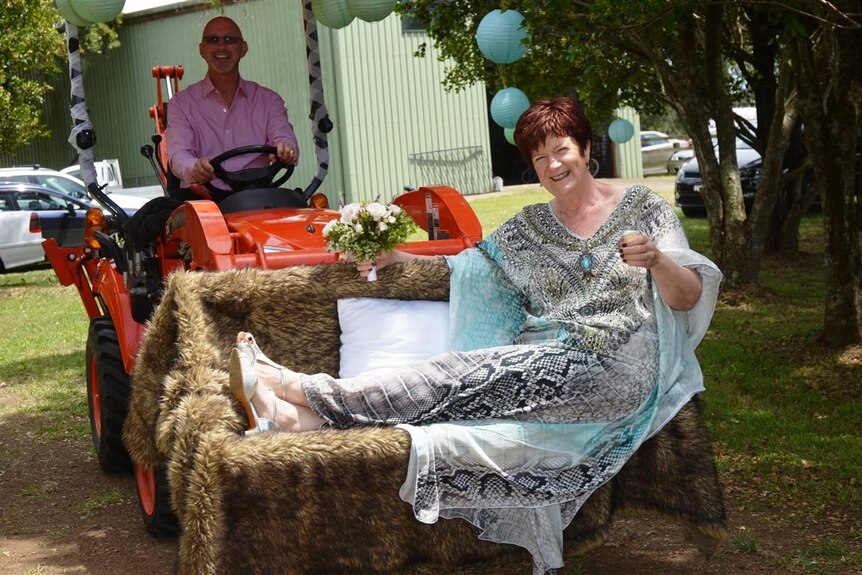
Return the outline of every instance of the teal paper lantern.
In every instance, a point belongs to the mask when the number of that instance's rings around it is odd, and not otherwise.
[[[350,9],[346,0],[312,0],[311,5],[312,10],[318,23],[330,28],[339,29],[347,26],[354,20],[354,16]]]
[[[92,23],[109,22],[117,18],[122,11],[125,0],[70,0],[70,4],[76,14],[84,19]]]
[[[56,6],[61,15],[65,20],[74,25],[80,27],[90,26],[93,22],[87,20],[77,13],[71,4],[71,0],[56,0]]]
[[[376,22],[385,19],[394,9],[398,0],[347,0],[347,3],[353,16],[367,22]]]
[[[504,128],[503,130],[505,139],[511,144],[514,146],[516,143],[514,137],[514,128]]]
[[[504,128],[514,129],[518,119],[523,112],[529,107],[530,103],[528,97],[520,90],[513,87],[501,89],[493,98],[490,105],[490,110],[492,118],[497,124]]]
[[[619,144],[627,143],[634,136],[634,128],[630,121],[620,118],[618,118],[612,121],[608,129],[608,134],[611,140]]]
[[[480,22],[475,36],[479,49],[486,58],[498,64],[510,64],[520,59],[526,54],[528,47],[524,41],[530,39],[527,31],[523,28],[524,16],[516,10],[511,10],[502,11],[497,9],[488,13]]]

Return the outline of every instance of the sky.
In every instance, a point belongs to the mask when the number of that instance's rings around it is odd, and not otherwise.
[[[185,0],[125,0],[124,6],[122,11],[124,14],[128,14],[148,9],[171,4],[178,4]]]

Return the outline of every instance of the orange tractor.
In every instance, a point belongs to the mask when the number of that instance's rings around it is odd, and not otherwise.
[[[92,196],[105,209],[90,209],[80,246],[60,247],[53,239],[43,242],[44,250],[61,284],[76,286],[90,320],[86,354],[86,373],[91,434],[101,468],[107,472],[127,471],[134,467],[141,512],[148,531],[159,536],[176,532],[176,520],[171,512],[165,469],[132,465],[121,436],[127,413],[136,355],[149,316],[160,298],[164,278],[176,270],[224,270],[243,267],[275,269],[289,266],[337,263],[340,254],[327,251],[322,233],[325,224],[341,215],[328,207],[326,197],[316,192],[326,175],[323,161],[312,183],[303,190],[278,187],[291,176],[291,167],[278,165],[232,173],[221,169],[221,162],[238,154],[275,152],[273,148],[254,146],[228,151],[212,160],[218,176],[236,191],[217,205],[200,189],[202,199],[177,203],[155,240],[143,247],[131,237],[130,218],[105,194],[86,169],[95,139],[83,106],[73,107],[73,138],[82,161],[84,179]],[[428,239],[407,243],[400,249],[423,254],[455,254],[481,240],[481,225],[460,192],[441,185],[410,190],[392,199],[428,234]],[[166,198],[170,197],[172,177],[168,167],[165,138],[166,114],[171,95],[181,87],[182,67],[154,67],[157,103],[149,109],[155,125],[154,144],[141,147],[161,181]],[[319,148],[331,126],[320,94],[312,99],[314,139]],[[69,42],[70,76],[80,78],[79,56],[72,52],[77,42]],[[82,89],[73,83],[73,102],[83,101]],[[314,24],[313,16],[306,10],[306,33]],[[67,36],[76,36],[77,28],[67,22]]]

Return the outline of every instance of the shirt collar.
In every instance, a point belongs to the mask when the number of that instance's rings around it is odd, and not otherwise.
[[[204,76],[203,82],[204,96],[207,97],[213,94],[217,94],[217,91],[212,82],[208,74]],[[240,77],[239,83],[237,91],[237,95],[241,94],[245,96],[246,92],[245,87],[247,83],[245,80]]]

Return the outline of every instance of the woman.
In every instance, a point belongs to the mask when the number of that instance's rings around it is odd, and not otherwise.
[[[502,330],[475,329],[488,323],[461,316],[459,349],[407,367],[374,371],[349,379],[295,373],[266,359],[249,334],[241,333],[231,358],[231,387],[256,427],[301,431],[326,426],[399,425],[412,434],[411,466],[401,494],[422,522],[434,522],[439,515],[465,518],[481,528],[483,538],[519,544],[532,551],[536,573],[562,565],[562,531],[587,496],[616,473],[642,442],[664,424],[701,386],[702,378],[693,351],[711,317],[721,273],[707,259],[690,251],[679,220],[667,202],[644,186],[626,187],[594,180],[589,171],[591,126],[576,103],[565,97],[536,102],[519,118],[514,135],[520,152],[533,166],[544,188],[554,197],[549,203],[528,206],[478,245],[446,260],[451,269],[451,303],[472,314],[492,316]],[[377,260],[377,268],[419,257],[395,250]],[[367,262],[356,266],[364,276],[372,267]]]

